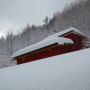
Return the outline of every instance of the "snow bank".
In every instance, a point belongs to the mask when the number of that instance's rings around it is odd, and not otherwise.
[[[38,49],[45,47],[49,45],[56,44],[54,43],[62,44],[69,43],[73,44],[73,41],[70,39],[58,37],[56,37],[49,39],[40,41],[40,42],[25,48],[18,51],[12,55],[12,57],[16,57],[24,54]]]
[[[81,33],[78,29],[71,27],[63,31],[57,33],[46,38],[46,39],[50,39],[51,38],[60,36],[71,31],[73,31],[74,32],[85,36],[85,34]]]
[[[38,61],[36,61],[24,64],[17,66],[12,67],[3,69],[0,70],[0,90],[90,90],[90,48],[88,49],[82,50],[66,54],[62,55],[56,56],[49,58]]]

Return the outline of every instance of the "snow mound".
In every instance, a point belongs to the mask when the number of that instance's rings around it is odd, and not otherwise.
[[[18,51],[12,55],[12,57],[16,57],[24,54],[32,51],[37,50],[44,47],[57,43],[60,44],[70,43],[73,44],[73,41],[70,39],[58,37],[55,37],[50,39],[40,41],[40,42],[25,48]]]
[[[17,66],[7,68],[3,69],[0,70],[0,90],[90,90],[90,47],[89,49],[85,49],[83,50],[77,51],[70,53],[56,56],[48,58],[38,61],[36,61],[24,64]]]

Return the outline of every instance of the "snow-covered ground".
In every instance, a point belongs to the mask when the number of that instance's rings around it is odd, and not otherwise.
[[[61,55],[48,58],[41,60],[28,63],[20,65],[2,69],[0,69],[0,90],[90,90],[90,48],[88,49],[86,49],[70,53]]]

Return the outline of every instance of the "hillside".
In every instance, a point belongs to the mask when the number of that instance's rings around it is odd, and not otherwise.
[[[54,28],[57,30],[62,30],[72,26],[72,27],[76,27],[77,28],[83,32],[87,35],[89,36],[90,34],[90,24],[89,26],[90,20],[90,16],[89,18],[90,14],[90,0],[83,1],[81,0],[79,3],[71,5],[71,7],[66,7],[69,9],[67,9],[60,14],[57,14],[56,16],[56,20],[54,24]]]
[[[88,49],[82,50],[74,52],[67,54],[57,56],[45,59],[39,61],[35,61],[30,63],[24,64],[17,66],[7,68],[3,69],[0,69],[0,90],[90,90],[90,48]]]
[[[1,64],[3,59],[4,61],[3,60],[3,65],[1,66],[0,67],[3,67],[7,66],[12,65],[10,62],[10,58],[12,54],[18,50],[22,49],[23,48],[33,44],[42,40],[48,36],[61,31],[66,29],[70,27],[74,27],[78,29],[82,32],[86,34],[89,38],[90,41],[90,16],[89,18],[90,14],[90,0],[78,0],[78,3],[74,3],[74,4],[68,7],[67,6],[65,10],[62,11],[64,12],[55,13],[51,19],[47,22],[44,24],[40,26],[31,25],[33,26],[27,25],[23,30],[23,32],[16,35],[11,34],[13,33],[8,33],[6,37],[6,39],[3,38],[3,36],[0,40],[0,57],[1,55],[0,60]],[[7,59],[8,65],[6,62],[5,64],[6,60],[6,59],[4,60],[4,57],[8,57]]]
[[[28,25],[24,30],[20,36],[16,36],[16,41],[14,43],[14,48],[13,46],[14,50],[12,51],[15,51],[19,49],[27,46],[37,42],[40,41],[48,36],[61,31],[66,29],[70,27],[74,27],[78,29],[82,32],[86,34],[88,37],[90,34],[90,27],[89,22],[90,24],[90,17],[89,19],[90,13],[90,1],[88,0],[87,1],[83,1],[79,2],[76,4],[74,4],[68,7],[68,9],[63,11],[64,12],[58,13],[56,13],[50,21],[41,26],[30,26]],[[18,39],[19,40],[19,44],[18,41]],[[18,46],[17,45],[18,42]]]

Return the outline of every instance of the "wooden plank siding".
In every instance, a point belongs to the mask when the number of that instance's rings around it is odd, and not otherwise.
[[[38,50],[32,53],[28,53],[28,54],[15,58],[17,59],[17,64],[25,63],[28,62],[38,60],[44,58],[53,56],[66,53],[71,51],[72,45],[71,44],[65,45],[67,44],[63,45],[59,45],[58,44],[45,48]]]
[[[75,33],[72,31],[70,32],[69,32],[65,34],[62,35],[62,37],[68,38],[74,41],[74,44],[62,44],[64,45],[56,43],[55,43],[51,45],[44,47],[34,51],[26,53],[17,57],[14,58],[17,60],[17,64],[20,64],[33,61],[38,60],[40,59],[49,57],[62,54],[74,51],[82,49],[84,47],[84,43],[83,42],[85,38],[86,37],[77,33]]]

